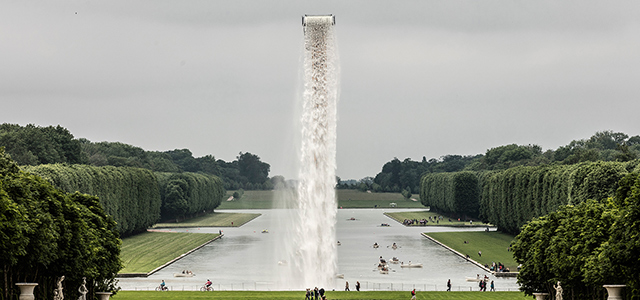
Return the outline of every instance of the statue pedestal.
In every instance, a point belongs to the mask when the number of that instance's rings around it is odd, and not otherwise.
[[[34,288],[39,284],[37,283],[16,283],[15,285],[19,287],[20,291],[19,300],[34,300],[35,298],[34,293],[33,295]]]
[[[533,296],[534,294],[536,300],[543,300],[545,299],[547,295],[550,295],[547,293],[533,293]]]
[[[109,300],[110,296],[113,293],[109,292],[96,292],[96,296],[97,295],[99,300]]]
[[[622,289],[627,286],[625,285],[603,285],[607,290],[608,296],[607,300],[621,300],[623,299],[621,295]]]

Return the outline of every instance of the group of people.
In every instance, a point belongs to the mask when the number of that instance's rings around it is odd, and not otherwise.
[[[345,283],[345,291],[350,291],[349,287],[349,283],[347,280]],[[360,285],[359,281],[357,281],[355,287],[356,287],[356,291],[360,291]]]
[[[479,283],[479,291],[486,291],[487,285],[487,281],[483,280],[482,279]],[[490,291],[495,291],[495,287],[493,279],[490,284]]]
[[[497,264],[494,262],[492,262],[492,264],[490,268],[488,268],[492,271],[501,272],[510,272],[509,268],[505,267],[501,262],[498,262]]]
[[[435,216],[431,217],[431,215],[428,219],[428,220],[424,218],[420,220],[416,219],[404,219],[402,223],[402,224],[406,226],[415,225],[419,225],[424,226],[431,222],[438,224],[440,220],[444,220],[441,216],[437,217]]]
[[[315,300],[322,299],[322,300],[326,299],[325,292],[324,288],[317,289],[319,288],[317,287],[316,287],[312,290],[309,288],[306,289],[306,291],[305,300]]]

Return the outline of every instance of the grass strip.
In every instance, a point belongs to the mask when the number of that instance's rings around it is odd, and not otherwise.
[[[414,197],[415,201],[409,199],[405,199],[400,193],[374,193],[362,192],[358,190],[337,190],[338,202],[338,207],[347,208],[389,208],[393,207],[398,208],[425,208],[417,198],[419,196]]]
[[[117,300],[144,299],[156,299],[160,300],[181,299],[206,299],[229,300],[250,299],[271,300],[304,299],[305,291],[222,291],[204,292],[186,291],[182,292],[172,291],[165,292],[143,291],[121,291],[111,298]],[[424,292],[416,291],[416,298],[424,300],[500,300],[527,299],[522,292]],[[407,299],[411,298],[410,291],[365,291],[357,292],[353,291],[349,292],[341,291],[326,291],[327,299],[334,300],[357,300],[361,299],[372,300],[386,300]]]
[[[356,190],[337,190],[336,193],[338,201],[338,207],[347,208],[391,208],[391,203],[395,203],[395,208],[425,208],[417,198],[418,196],[413,197],[416,201],[406,199],[399,193],[373,193],[363,192]],[[283,208],[287,206],[280,200],[278,195],[282,195],[286,194],[290,197],[296,196],[294,192],[285,193],[277,191],[269,190],[267,191],[245,191],[240,199],[235,199],[231,201],[225,201],[232,196],[234,191],[228,191],[225,199],[217,209],[260,209]]]
[[[435,222],[429,221],[427,226],[442,226],[465,227],[486,227],[488,224],[483,224],[479,222],[471,223],[456,219],[451,219],[443,215],[437,214],[437,213],[425,210],[426,211],[400,212],[385,212],[384,214],[398,222],[401,223],[406,219],[414,220],[413,219],[419,220],[424,219],[429,220],[429,217],[436,218],[442,216],[443,219]],[[422,225],[416,224],[411,225],[412,226],[424,226]]]
[[[465,255],[469,255],[470,258],[482,264],[491,266],[492,262],[503,264],[513,272],[517,272],[517,264],[513,257],[513,253],[508,249],[515,236],[495,231],[486,232],[480,231],[478,232],[432,232],[426,234],[453,249]],[[480,251],[483,252],[481,256],[477,253]]]
[[[262,214],[254,213],[226,213],[214,212],[206,215],[190,219],[177,223],[159,223],[152,226],[155,228],[160,228],[169,227],[173,228],[180,227],[178,228],[191,227],[239,227],[260,216]]]
[[[119,273],[147,273],[162,265],[207,242],[218,236],[220,234],[187,233],[165,232],[146,232],[122,239],[121,255],[120,256],[124,264],[124,268]]]

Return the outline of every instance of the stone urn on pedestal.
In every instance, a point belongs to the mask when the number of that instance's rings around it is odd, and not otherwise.
[[[109,300],[110,296],[113,293],[109,292],[96,292],[96,294],[99,300]]]
[[[39,284],[37,283],[16,283],[15,285],[19,287],[20,291],[19,300],[34,300],[35,298],[34,293],[33,295],[34,288]]]
[[[622,290],[626,285],[603,285],[607,290],[608,296],[607,300],[621,300],[623,299],[621,294]]]
[[[533,293],[533,296],[534,294],[536,300],[543,300],[545,299],[547,295],[550,295],[547,293]]]

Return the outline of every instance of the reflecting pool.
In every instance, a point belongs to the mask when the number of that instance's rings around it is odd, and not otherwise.
[[[477,290],[478,282],[467,282],[464,278],[488,275],[493,280],[498,291],[519,289],[515,278],[497,278],[420,235],[423,232],[433,232],[475,230],[483,230],[483,228],[465,229],[446,227],[406,227],[383,215],[384,209],[340,209],[337,214],[338,266],[338,273],[333,286],[323,288],[343,290],[347,281],[351,290],[355,290],[355,285],[358,280],[363,290],[409,290],[414,288],[421,291],[446,290],[446,282],[450,278],[454,290]],[[217,233],[220,229],[225,234],[223,238],[213,242],[146,278],[119,278],[119,285],[125,290],[152,290],[164,279],[171,290],[197,290],[210,278],[215,290],[291,290],[305,288],[293,286],[285,281],[289,266],[286,253],[281,253],[277,246],[290,236],[289,230],[279,222],[290,214],[291,210],[281,209],[266,210],[224,210],[230,212],[241,212],[262,213],[259,217],[239,228],[190,228],[170,230],[181,232]],[[380,256],[387,260],[396,257],[403,262],[422,263],[424,268],[405,268],[392,264],[389,274],[381,274],[377,268]],[[174,277],[174,273],[181,273],[183,269],[192,271],[196,276],[188,278]],[[394,242],[399,247],[394,250],[391,246]],[[395,209],[392,211],[407,211],[411,209]],[[373,249],[374,242],[381,246]],[[390,226],[379,226],[387,222]]]

